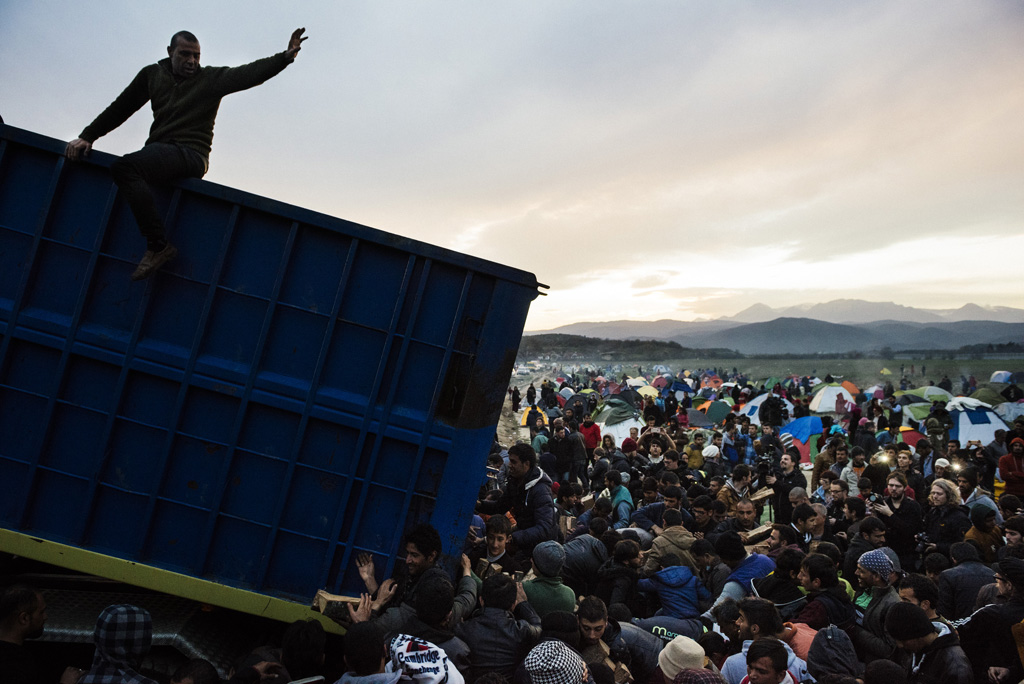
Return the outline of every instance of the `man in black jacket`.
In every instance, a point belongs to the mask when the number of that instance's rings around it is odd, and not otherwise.
[[[516,522],[516,529],[511,536],[517,561],[524,564],[530,561],[533,547],[542,541],[557,540],[557,528],[550,478],[542,472],[538,466],[536,453],[530,445],[520,442],[508,449],[508,487],[496,501],[477,501],[476,509],[479,514],[503,514],[511,509]]]
[[[793,453],[787,452],[782,455],[779,465],[781,470],[766,476],[766,482],[774,490],[773,504],[775,508],[775,522],[781,524],[790,524],[793,507],[789,500],[789,491],[796,487],[806,487],[807,481],[803,474],[796,466]]]
[[[132,276],[132,280],[143,280],[177,255],[178,250],[167,241],[162,218],[152,195],[150,184],[206,175],[212,142],[214,123],[221,99],[228,94],[256,86],[284,70],[295,58],[302,46],[304,29],[298,29],[292,34],[286,51],[240,67],[201,67],[199,41],[191,32],[181,31],[173,35],[167,50],[168,58],[144,67],[124,91],[74,140],[67,145],[65,155],[73,161],[88,155],[95,140],[117,128],[146,103],[152,102],[154,121],[144,148],[122,157],[110,167],[113,178],[130,208],[147,243],[145,255]]]
[[[889,475],[887,483],[889,495],[881,502],[875,502],[870,505],[876,516],[883,521],[886,527],[886,544],[898,554],[902,568],[914,568],[916,541],[915,537],[923,528],[923,509],[919,503],[905,495],[907,480],[903,472],[893,471]]]
[[[942,572],[938,578],[939,599],[937,609],[939,614],[946,619],[953,621],[967,617],[973,613],[978,594],[982,587],[992,583],[995,575],[992,569],[982,563],[976,547],[969,542],[957,542],[950,547],[950,557],[955,566]]]
[[[885,628],[899,647],[894,659],[903,666],[913,682],[926,682],[938,684],[959,684],[972,681],[972,666],[960,644],[955,632],[944,624],[931,621],[921,608],[908,602],[899,602],[890,607],[885,618]]]

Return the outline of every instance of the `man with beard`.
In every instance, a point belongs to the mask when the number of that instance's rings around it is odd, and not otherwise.
[[[24,641],[41,637],[47,617],[45,600],[41,594],[34,589],[25,585],[13,585],[3,590],[0,596],[0,673],[5,684],[39,684],[41,680],[35,663],[24,647]],[[67,667],[60,680],[60,684],[72,684],[78,680],[84,672],[80,668]]]
[[[806,480],[802,472],[797,469],[793,454],[785,452],[780,459],[780,471],[766,475],[766,482],[774,490],[773,503],[775,510],[775,522],[782,524],[790,524],[793,508],[789,500],[789,491],[796,487],[802,487],[806,484]]]
[[[905,496],[907,481],[905,475],[898,471],[893,471],[889,476],[887,485],[890,496],[886,497],[883,501],[870,504],[874,514],[885,523],[887,545],[895,551],[899,558],[901,567],[908,568],[914,567],[916,541],[915,537],[923,528],[923,509],[918,502]]]
[[[719,492],[716,498],[726,504],[728,515],[735,515],[737,508],[739,502],[750,494],[749,490],[752,476],[750,468],[744,464],[741,464],[736,466],[726,484]]]
[[[590,412],[586,412],[583,417],[583,421],[579,431],[583,436],[588,462],[593,460],[594,450],[601,444],[602,438],[600,426],[595,423]]]
[[[1024,498],[1024,438],[1016,437],[1010,440],[1009,451],[999,459],[999,472],[1005,483],[1004,495],[1009,494]]]

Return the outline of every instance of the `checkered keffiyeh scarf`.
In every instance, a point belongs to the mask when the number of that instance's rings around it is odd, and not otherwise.
[[[147,610],[131,605],[111,605],[104,609],[99,616],[94,634],[96,649],[91,669],[79,680],[78,684],[156,684],[154,681],[137,673],[134,668],[150,648],[152,641],[152,618]]]

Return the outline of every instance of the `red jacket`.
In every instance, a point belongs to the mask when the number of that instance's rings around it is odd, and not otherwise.
[[[589,450],[594,449],[600,446],[602,437],[599,425],[595,422],[589,427],[581,423],[579,426],[579,432],[583,435],[585,448]]]
[[[1008,494],[1012,494],[1020,497],[1024,496],[1024,458],[1015,458],[1011,452],[1000,457],[998,464],[1000,476],[1005,483],[1004,493]]]

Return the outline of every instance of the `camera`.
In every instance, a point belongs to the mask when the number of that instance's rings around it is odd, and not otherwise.
[[[768,455],[761,455],[756,458],[754,462],[755,467],[759,474],[763,476],[770,473],[773,465],[773,459]]]
[[[914,552],[919,555],[923,555],[927,546],[933,543],[927,533],[922,532],[915,535],[915,540],[917,541],[917,545]]]

